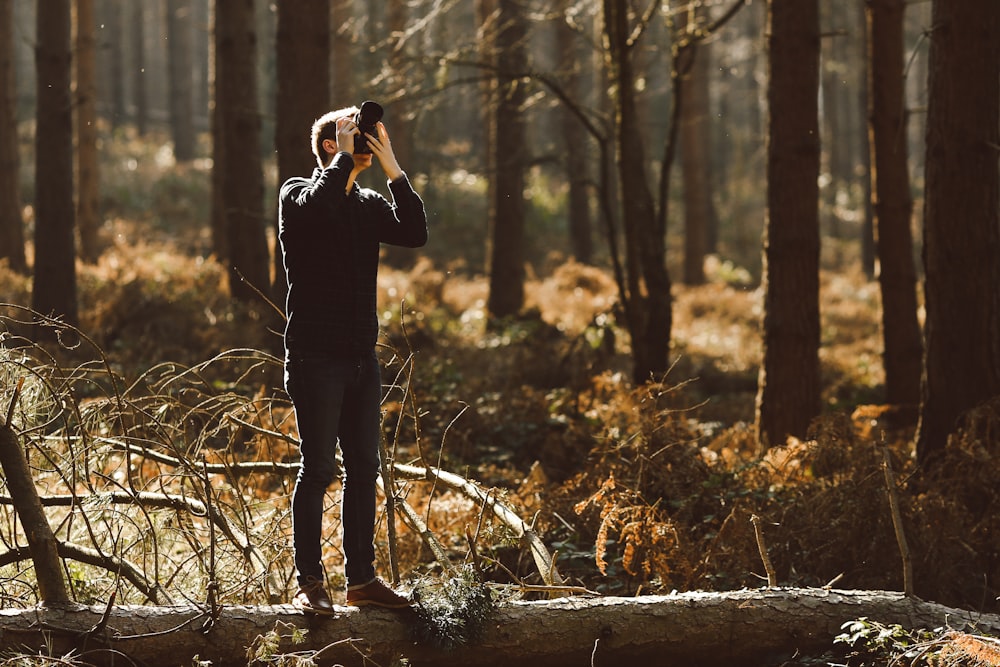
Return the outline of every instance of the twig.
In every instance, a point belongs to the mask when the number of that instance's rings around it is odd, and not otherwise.
[[[905,533],[897,495],[895,482],[888,449],[883,447],[883,468],[887,489],[893,525],[903,565],[903,589],[905,594],[909,596],[913,595],[913,581],[911,557]]]
[[[777,576],[769,557],[761,526],[761,518],[754,513],[750,519],[754,528],[757,545],[768,579],[768,587],[777,587]]]

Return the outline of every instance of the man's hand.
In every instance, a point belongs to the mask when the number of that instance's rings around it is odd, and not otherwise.
[[[337,150],[354,154],[355,136],[359,134],[358,129],[351,118],[342,118],[337,121],[336,128],[336,134]]]
[[[386,128],[382,122],[377,122],[377,137],[367,134],[368,146],[372,152],[378,159],[388,179],[392,182],[404,174],[398,163],[394,154]]]

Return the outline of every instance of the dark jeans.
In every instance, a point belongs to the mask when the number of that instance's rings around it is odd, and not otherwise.
[[[364,584],[375,578],[374,526],[376,513],[376,480],[380,467],[379,457],[381,381],[378,361],[374,351],[359,357],[310,356],[303,358],[289,353],[285,365],[285,387],[293,402],[300,441],[301,463],[292,500],[293,543],[300,586],[308,576],[323,580],[321,538],[325,492],[338,473],[336,451],[339,440],[344,466],[342,505],[343,548],[348,586]]]

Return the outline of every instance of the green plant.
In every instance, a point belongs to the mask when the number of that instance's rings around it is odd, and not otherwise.
[[[446,648],[456,647],[481,637],[495,614],[497,606],[493,593],[487,585],[482,582],[472,566],[466,565],[456,570],[452,577],[439,581],[424,578],[414,589],[415,610],[418,621],[414,629],[418,640]]]

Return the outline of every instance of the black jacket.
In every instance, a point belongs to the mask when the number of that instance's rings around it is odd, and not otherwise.
[[[355,162],[349,153],[339,152],[325,169],[316,168],[311,178],[291,178],[282,185],[279,195],[279,237],[288,284],[286,315],[285,346],[289,352],[300,355],[320,354],[357,355],[374,349],[378,333],[376,302],[376,281],[381,243],[410,247],[421,247],[427,242],[427,225],[423,204],[405,175],[389,183],[392,204],[377,192],[354,184],[349,194],[344,191]]]

